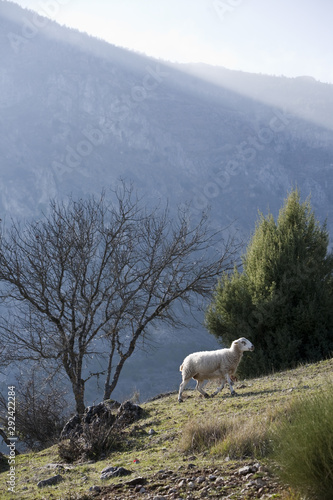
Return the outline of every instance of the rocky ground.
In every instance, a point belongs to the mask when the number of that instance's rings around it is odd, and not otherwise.
[[[132,479],[124,478],[123,482],[110,486],[96,485],[91,488],[92,498],[104,500],[109,499],[121,500],[129,498],[142,498],[156,500],[171,499],[176,500],[185,498],[188,500],[200,498],[206,498],[215,499],[219,498],[242,499],[259,499],[280,498],[279,493],[283,493],[283,487],[266,467],[257,462],[246,462],[239,468],[240,463],[225,462],[225,466],[216,468],[200,468],[195,456],[192,456],[188,464],[180,466],[175,470],[161,470],[148,479],[144,477],[134,475]]]

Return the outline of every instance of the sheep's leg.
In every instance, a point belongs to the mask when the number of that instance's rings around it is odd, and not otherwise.
[[[180,385],[179,389],[178,402],[182,402],[183,401],[182,397],[182,393],[187,385],[191,379],[191,376],[190,378],[184,379]]]
[[[225,379],[221,379],[220,381],[220,385],[212,395],[211,397],[217,396],[216,395],[220,392],[221,392],[224,387],[225,383]]]
[[[228,373],[226,377],[227,379],[227,381],[229,385],[231,393],[232,396],[236,395],[236,393],[233,386],[232,380],[229,375]]]
[[[196,388],[205,398],[209,398],[210,396],[204,391],[202,387],[204,383],[204,381],[201,381],[197,380],[197,383]]]

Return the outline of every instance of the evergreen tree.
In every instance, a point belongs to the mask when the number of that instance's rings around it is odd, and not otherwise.
[[[261,213],[246,253],[242,258],[242,273],[236,268],[231,275],[225,274],[221,277],[206,316],[206,323],[209,331],[227,345],[240,336],[247,336],[255,346],[255,355],[245,359],[240,369],[245,376],[256,375],[292,367],[301,362],[316,361],[330,356],[333,351],[333,255],[328,253],[329,236],[325,224],[322,225],[316,220],[309,201],[301,202],[299,191],[293,190],[280,211],[276,222],[270,213],[266,218]]]

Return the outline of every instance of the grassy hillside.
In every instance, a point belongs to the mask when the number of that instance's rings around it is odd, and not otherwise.
[[[227,497],[233,499],[260,498],[276,498],[292,500],[300,500],[301,496],[279,481],[275,475],[273,463],[269,456],[270,441],[268,432],[293,399],[306,394],[312,394],[318,389],[330,390],[332,379],[333,358],[319,363],[308,365],[262,378],[240,381],[236,384],[237,396],[232,398],[227,388],[215,398],[206,400],[192,390],[184,391],[185,401],[179,405],[176,393],[166,395],[140,405],[144,410],[144,417],[125,429],[123,436],[123,450],[114,452],[102,461],[68,464],[60,462],[57,445],[45,450],[16,457],[16,493],[2,493],[1,499],[56,499],[159,498],[220,498]],[[133,472],[128,476],[104,480],[100,479],[101,471],[108,466],[123,467]],[[62,475],[62,481],[56,485],[38,488],[36,483],[57,474]],[[8,469],[5,462],[2,466],[0,478],[0,490],[5,492]]]

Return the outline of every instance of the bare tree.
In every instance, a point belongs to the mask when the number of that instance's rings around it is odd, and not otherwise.
[[[1,316],[0,333],[7,360],[34,360],[46,368],[57,365],[65,371],[71,383],[78,413],[83,413],[85,383],[92,373],[83,378],[90,356],[100,356],[97,345],[100,338],[110,346],[107,368],[105,372],[105,398],[109,398],[117,383],[124,364],[134,351],[138,340],[144,337],[148,325],[160,319],[179,326],[182,318],[176,317],[173,306],[176,302],[191,304],[196,295],[204,296],[210,293],[217,277],[222,271],[231,268],[238,249],[232,237],[223,243],[221,234],[209,234],[206,215],[192,228],[187,209],[180,209],[172,220],[168,208],[148,210],[134,194],[132,188],[123,184],[114,194],[115,202],[108,202],[104,193],[99,199],[92,197],[75,201],[72,197],[66,202],[51,201],[49,213],[40,219],[23,225],[15,222],[2,234],[0,246],[0,272],[1,294],[6,313]],[[217,242],[224,250],[216,251]]]

